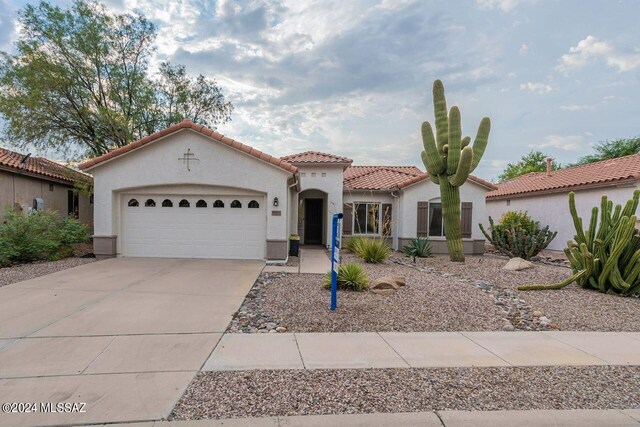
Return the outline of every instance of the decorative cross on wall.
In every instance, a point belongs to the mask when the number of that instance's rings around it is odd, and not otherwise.
[[[195,162],[199,161],[199,159],[195,157],[194,153],[191,152],[189,148],[185,154],[184,152],[183,157],[182,157],[177,160],[182,160],[185,165],[186,163],[187,169],[189,172],[190,170],[190,162]]]

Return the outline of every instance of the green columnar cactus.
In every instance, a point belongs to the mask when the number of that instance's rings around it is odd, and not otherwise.
[[[441,200],[445,234],[451,261],[464,261],[464,256],[460,225],[461,208],[459,187],[464,184],[470,174],[479,164],[486,147],[490,130],[490,121],[488,117],[483,118],[478,129],[476,137],[472,148],[470,144],[470,137],[462,137],[460,112],[457,106],[453,106],[448,114],[444,92],[444,86],[440,80],[435,80],[433,87],[433,96],[436,132],[435,138],[430,122],[425,121],[422,125],[422,135],[424,151],[420,154],[431,180],[440,186]]]
[[[573,241],[569,241],[564,251],[571,265],[573,273],[570,277],[560,283],[549,285],[525,285],[517,288],[523,290],[559,289],[574,282],[582,287],[595,289],[601,292],[629,295],[640,294],[640,231],[635,229],[637,218],[635,214],[640,200],[640,190],[635,190],[633,196],[626,204],[624,208],[620,205],[613,206],[613,202],[608,200],[607,196],[602,196],[600,211],[600,221],[598,227],[598,207],[593,207],[588,230],[584,230],[582,218],[578,216],[575,204],[575,196],[573,192],[569,194],[569,207],[576,231]]]
[[[518,257],[528,260],[535,256],[547,247],[552,240],[556,237],[557,233],[550,230],[548,226],[540,228],[539,223],[534,221],[527,225],[519,224],[513,225],[509,227],[502,224],[494,224],[493,218],[489,217],[489,231],[485,230],[484,226],[480,223],[479,225],[480,229],[490,243],[499,251],[511,258]]]

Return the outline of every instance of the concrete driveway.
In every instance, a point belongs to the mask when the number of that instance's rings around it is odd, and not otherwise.
[[[231,318],[264,266],[262,262],[237,261],[121,258],[100,261],[0,288],[0,402],[37,403],[36,413],[0,413],[0,425],[32,425],[157,420],[167,416],[194,376],[214,349]],[[86,403],[81,413],[43,413],[39,403]]]

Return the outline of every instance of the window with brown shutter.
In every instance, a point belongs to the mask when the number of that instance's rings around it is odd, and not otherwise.
[[[461,202],[461,230],[462,238],[472,238],[472,202]]]
[[[428,237],[428,206],[429,206],[428,202],[417,202],[417,237]]]
[[[391,236],[392,232],[392,204],[382,203],[382,236]]]
[[[344,204],[343,206],[342,235],[351,235],[352,233],[353,217],[353,213],[352,204]]]

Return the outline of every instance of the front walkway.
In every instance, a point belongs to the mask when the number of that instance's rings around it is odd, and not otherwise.
[[[266,369],[329,369],[475,367],[527,366],[630,365],[640,365],[640,333],[608,332],[457,332],[401,333],[306,333],[284,334],[225,334],[204,367],[204,371]]]
[[[288,266],[268,265],[262,271],[266,273],[271,272],[314,274],[324,274],[331,270],[331,263],[326,250],[321,247],[306,247],[304,246],[300,248],[300,265],[296,267],[294,266]]]

